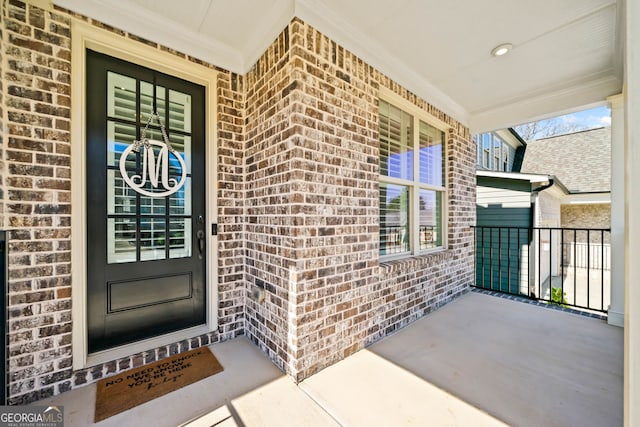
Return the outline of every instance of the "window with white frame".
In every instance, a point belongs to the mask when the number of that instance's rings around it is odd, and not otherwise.
[[[509,171],[509,150],[507,145],[505,143],[503,146],[503,161],[502,170],[506,172],[507,171]]]
[[[380,124],[380,188],[379,192],[380,212],[380,256],[417,253],[443,247],[444,243],[444,208],[446,197],[444,152],[445,154],[445,133],[421,119],[420,114],[411,114],[383,100],[380,100],[379,120]]]
[[[489,169],[490,169],[490,134],[483,134],[482,136],[483,154],[483,164],[484,168]]]
[[[492,170],[499,171],[501,167],[501,158],[502,140],[494,134],[493,139],[493,164],[491,168]]]
[[[492,133],[485,133],[477,136],[478,146],[478,156],[477,163],[479,169],[510,172],[512,166],[513,158],[515,151],[509,144],[496,134]]]

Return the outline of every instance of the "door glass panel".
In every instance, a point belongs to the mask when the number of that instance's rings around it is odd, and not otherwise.
[[[191,249],[192,245],[191,238],[191,228],[192,220],[189,218],[172,218],[170,221],[170,258],[179,258],[191,256]]]
[[[181,155],[186,165],[187,173],[191,174],[191,137],[186,135],[176,134],[171,134],[170,138],[171,145],[175,151]],[[177,167],[178,163],[175,159],[172,159],[172,168]],[[175,173],[181,173],[178,169]]]
[[[183,187],[175,193],[170,196],[170,215],[191,215],[191,178],[187,178]]]
[[[132,218],[109,218],[107,222],[107,231],[108,251],[107,260],[109,264],[116,263],[132,262],[136,261],[136,220]]]
[[[166,237],[165,226],[165,222],[164,218],[140,218],[140,254],[142,262],[143,261],[165,259],[165,243]]]
[[[119,167],[120,156],[125,149],[136,139],[136,128],[135,126],[112,121],[108,121],[107,124],[107,158],[108,166],[114,166]],[[131,166],[127,165],[127,170],[135,171],[135,157],[132,153],[127,159],[128,163],[131,162]]]
[[[144,125],[147,121],[149,117],[153,112],[153,103],[154,87],[152,83],[141,81],[140,85],[141,97],[141,106],[140,104],[141,117],[140,122]],[[165,98],[166,100],[165,88],[161,86],[156,86],[156,106],[157,112],[164,124],[166,105]],[[152,123],[153,125],[157,125],[157,123]]]
[[[124,181],[119,170],[107,170],[107,206],[107,213],[111,215],[116,214],[136,215],[136,193]]]
[[[146,132],[146,136],[151,140],[155,140],[157,141],[164,142],[164,139],[160,129],[157,128],[157,123],[156,123],[152,121],[152,122]]]
[[[109,117],[133,121],[135,121],[136,115],[136,80],[132,78],[112,72],[107,72],[107,88],[108,97],[107,112]]]
[[[192,161],[192,138],[190,134],[192,118],[191,95],[157,86],[150,83],[108,71],[107,166],[107,199],[109,263],[157,260],[165,259],[168,253],[170,258],[192,257],[192,218],[192,181],[191,175]],[[173,194],[163,197],[152,197],[132,189],[121,175],[119,162],[122,154],[134,141],[140,138],[148,119],[154,111],[154,94],[155,108],[161,121],[165,126],[174,152],[166,151],[159,122],[154,119],[149,124],[145,136],[153,143],[139,148],[139,154],[129,152],[125,166],[128,178],[137,184],[143,182],[141,192],[163,193],[180,181],[184,172],[187,176],[183,186]],[[142,114],[136,124],[136,110]],[[136,84],[139,84],[139,97],[136,92]]]
[[[143,215],[164,215],[166,211],[165,198],[163,197],[159,198],[140,195],[140,213]]]
[[[170,108],[169,123],[169,128],[173,130],[177,130],[185,132],[191,132],[191,96],[174,90],[170,90],[169,93]]]

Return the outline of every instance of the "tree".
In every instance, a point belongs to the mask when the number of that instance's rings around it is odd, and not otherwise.
[[[539,139],[562,134],[570,133],[586,129],[587,127],[561,117],[555,117],[557,118],[548,119],[524,124],[512,127],[520,135],[523,140],[528,141],[534,139]]]

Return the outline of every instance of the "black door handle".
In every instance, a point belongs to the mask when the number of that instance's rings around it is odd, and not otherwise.
[[[205,250],[205,234],[203,230],[198,230],[196,234],[196,236],[198,240],[198,244],[199,258],[202,258],[203,255]]]

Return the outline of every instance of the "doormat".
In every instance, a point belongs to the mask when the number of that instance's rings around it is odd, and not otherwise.
[[[224,369],[207,346],[179,354],[135,369],[124,372],[118,375],[100,380],[97,385],[97,391],[94,422],[100,421],[183,387],[220,372]]]

